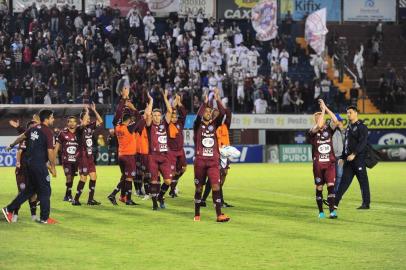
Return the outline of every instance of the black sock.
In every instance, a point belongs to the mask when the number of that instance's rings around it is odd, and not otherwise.
[[[145,194],[150,194],[150,184],[147,182],[144,183],[144,188]]]
[[[195,216],[200,216],[200,206],[202,194],[201,190],[200,192],[196,191],[195,194],[194,198],[195,208]]]
[[[116,195],[122,188],[123,181],[120,180],[120,181],[117,185],[116,187],[109,196],[113,197],[117,196]]]
[[[127,201],[131,200],[132,190],[132,181],[125,180],[125,184],[126,190]]]
[[[169,188],[169,186],[165,183],[163,183],[160,188],[160,190],[158,198],[160,200],[162,200],[165,194]]]
[[[170,188],[170,192],[173,193],[174,193],[178,182],[179,176],[177,175],[175,175],[172,180],[171,183]]]
[[[137,175],[134,181],[135,191],[136,189],[137,193],[141,193],[142,186],[142,182],[141,177],[139,174],[138,177]]]
[[[79,199],[83,191],[84,185],[85,187],[85,182],[81,181],[79,181],[77,187],[77,192],[74,199],[75,201],[79,201]]]
[[[323,212],[323,197],[322,190],[317,190],[316,188],[316,202],[320,213]]]
[[[89,183],[89,196],[88,200],[90,201],[94,199],[95,189],[96,184],[96,180],[90,180]]]
[[[221,203],[224,204],[224,200],[223,189],[221,185],[220,189]]]
[[[124,186],[125,176],[121,176],[120,181],[121,183],[122,181],[122,186],[120,188],[120,192],[121,190],[120,196],[123,197],[126,195],[125,184]]]
[[[158,183],[152,183],[150,186],[151,197],[153,202],[153,206],[156,207],[157,207],[157,201],[158,195],[160,192],[160,184]]]
[[[328,186],[327,188],[328,192],[328,196],[327,200],[329,205],[329,208],[330,212],[334,211],[335,197],[334,190],[334,186]]]
[[[33,202],[30,201],[29,203],[31,215],[33,216],[36,215],[37,203],[37,201],[33,201]]]
[[[66,191],[65,196],[67,197],[71,197],[72,195],[72,191],[73,181],[69,181],[71,182],[66,182]]]
[[[202,201],[206,201],[210,193],[211,189],[211,185],[208,179],[205,185],[205,189],[203,194]]]
[[[220,191],[214,191],[213,189],[212,193],[212,197],[214,205],[215,205],[216,215],[219,216],[221,215],[221,202]]]

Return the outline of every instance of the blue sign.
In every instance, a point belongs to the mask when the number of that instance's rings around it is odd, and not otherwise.
[[[241,156],[239,158],[235,159],[230,159],[232,163],[262,163],[263,161],[263,145],[232,145],[235,147],[241,152]],[[193,164],[195,153],[195,148],[192,146],[185,146],[184,148],[186,156],[187,162],[189,164]]]
[[[105,117],[104,121],[105,125],[105,128],[108,129],[114,129],[113,123],[114,115],[112,114],[106,114]]]
[[[5,149],[8,147],[0,146],[0,167],[12,167],[16,165],[16,158],[17,148],[13,148],[12,150],[8,151]]]
[[[341,21],[341,0],[284,0],[280,2],[280,8],[281,18],[284,19],[288,11],[290,11],[292,16],[293,20],[300,21],[298,20],[303,20],[304,16],[312,13],[323,8],[327,8],[327,21]]]
[[[195,120],[196,116],[196,114],[188,114],[186,118],[185,123],[184,129],[193,129],[193,124]]]
[[[307,139],[304,132],[296,132],[295,134],[294,141],[298,144],[304,144],[307,140]]]
[[[377,131],[374,130],[369,132],[368,139],[369,143],[373,145],[405,145],[406,143],[406,131],[404,130],[389,130],[381,131],[377,130]]]

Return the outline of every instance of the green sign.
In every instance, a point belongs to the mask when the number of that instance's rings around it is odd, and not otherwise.
[[[291,145],[279,145],[279,161],[282,162],[311,162],[312,160],[312,152],[311,145],[301,144],[293,144]]]

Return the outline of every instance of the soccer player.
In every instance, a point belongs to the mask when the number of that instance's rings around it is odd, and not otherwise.
[[[56,139],[55,152],[55,156],[61,151],[62,161],[62,167],[63,167],[66,179],[66,190],[65,195],[63,200],[65,201],[72,202],[72,189],[74,178],[77,174],[78,168],[78,150],[79,146],[76,132],[77,126],[77,120],[75,116],[71,116],[67,118],[67,124],[65,128],[61,130]]]
[[[222,125],[218,127],[216,131],[216,135],[218,140],[219,149],[222,149],[224,147],[230,146],[229,131],[231,124],[231,118],[232,116],[230,108],[225,108],[225,116]],[[220,164],[220,176],[221,182],[220,191],[221,197],[222,207],[234,207],[224,201],[223,188],[228,172],[230,162],[228,158],[221,155],[219,160]],[[206,201],[209,195],[211,190],[211,186],[210,181],[207,181],[205,187],[201,203],[201,207],[206,207]],[[213,119],[216,119],[219,115],[219,110],[215,109],[213,111]]]
[[[150,199],[150,188],[151,174],[149,170],[148,162],[149,148],[149,144],[148,133],[146,128],[144,128],[140,134],[136,133],[137,141],[137,153],[136,157],[137,163],[137,171],[138,177],[142,178],[141,179],[141,183],[143,183],[144,187],[145,194],[143,200],[147,200]],[[140,189],[140,196],[142,195]]]
[[[166,90],[162,93],[166,108],[165,119],[162,119],[162,112],[158,109],[154,109],[152,112],[152,117],[150,116],[146,118],[146,123],[148,136],[149,146],[148,165],[151,176],[150,192],[153,203],[153,210],[158,210],[158,202],[161,209],[166,208],[164,201],[164,195],[171,184],[171,179],[172,177],[170,164],[167,153],[168,153],[168,127],[171,120],[172,112],[172,107],[168,100],[168,91]],[[162,175],[164,183],[160,186],[159,174]]]
[[[95,129],[100,126],[103,122],[103,120],[97,111],[94,103],[90,105],[90,109],[92,110],[96,117],[96,121],[90,122],[89,108],[86,106],[84,110],[80,116],[80,125],[77,129],[77,134],[79,146],[78,163],[78,167],[79,171],[80,179],[77,186],[77,192],[71,205],[78,206],[82,205],[80,204],[79,199],[83,191],[88,176],[90,177],[89,186],[89,195],[87,205],[100,205],[101,203],[95,200],[94,197],[97,175],[94,161],[93,150],[93,142],[92,138]]]
[[[182,104],[180,95],[176,95],[173,105],[174,109],[171,116],[171,122],[169,125],[168,144],[169,150],[168,154],[171,166],[172,174],[172,181],[170,186],[170,190],[169,194],[172,198],[177,197],[176,187],[179,179],[183,175],[186,170],[187,165],[186,160],[184,149],[184,142],[183,131],[186,119],[187,114],[186,110]]]
[[[314,127],[310,129],[309,134],[310,142],[312,146],[313,170],[316,188],[316,201],[319,211],[319,218],[324,218],[325,216],[323,209],[323,188],[324,184],[327,184],[328,197],[327,199],[329,206],[331,220],[338,217],[334,209],[335,197],[334,190],[334,186],[336,174],[335,161],[332,138],[334,131],[331,126],[326,124],[325,118],[325,113],[327,112],[335,126],[337,125],[337,118],[320,98],[319,102],[321,111],[314,114],[314,119],[316,123]]]
[[[220,154],[219,153],[218,140],[216,134],[216,130],[222,123],[222,119],[225,113],[224,109],[221,103],[218,89],[214,89],[215,97],[219,112],[219,116],[215,119],[212,118],[212,110],[208,105],[208,96],[205,97],[205,101],[200,107],[196,118],[194,124],[195,159],[194,165],[195,183],[195,214],[194,221],[200,221],[200,207],[203,185],[207,177],[211,184],[212,188],[212,196],[215,207],[217,218],[217,222],[226,222],[230,220],[230,218],[221,212],[220,174],[219,165]]]
[[[19,194],[25,189],[28,184],[29,178],[26,161],[25,160],[25,154],[27,146],[26,144],[26,140],[23,140],[20,144],[19,142],[16,158],[16,167],[15,171],[16,177],[16,182]],[[10,125],[16,129],[19,135],[20,135],[30,128],[31,128],[37,124],[39,124],[38,116],[34,115],[33,119],[27,123],[26,129],[21,127],[19,121],[15,121],[11,120],[9,121]],[[34,222],[37,218],[36,214],[37,198],[36,193],[30,198],[29,203],[31,215],[31,218]],[[18,216],[19,208],[13,211],[12,222],[17,222]]]
[[[56,177],[54,143],[54,137],[50,128],[53,124],[54,120],[53,111],[45,109],[40,111],[39,116],[41,123],[29,129],[22,134],[10,145],[8,149],[12,149],[16,145],[27,139],[27,147],[24,157],[26,162],[29,178],[26,188],[6,207],[2,209],[3,214],[8,222],[12,222],[12,213],[21,206],[24,202],[35,194],[37,194],[40,202],[41,213],[39,222],[45,224],[53,224],[57,222],[49,217],[50,211],[50,199],[51,193],[50,178],[47,167],[47,163],[49,160],[49,169],[54,178]]]

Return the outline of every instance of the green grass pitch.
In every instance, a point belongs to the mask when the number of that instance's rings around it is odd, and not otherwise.
[[[369,172],[372,196],[371,211],[361,211],[354,209],[361,204],[359,186],[356,179],[340,205],[338,220],[318,220],[313,184],[311,164],[270,164],[232,165],[225,189],[226,200],[237,207],[224,210],[232,219],[230,223],[216,224],[214,210],[211,203],[202,212],[202,219],[200,223],[193,222],[193,169],[190,165],[180,184],[181,196],[175,199],[167,198],[167,209],[156,212],[151,211],[151,201],[134,200],[141,206],[129,207],[124,205],[112,206],[105,198],[119,179],[118,167],[97,167],[99,177],[96,192],[96,199],[101,200],[103,205],[96,207],[74,207],[62,201],[65,181],[62,170],[58,168],[58,177],[52,180],[52,216],[59,221],[58,225],[41,225],[31,222],[27,205],[23,205],[17,224],[8,224],[1,219],[0,226],[0,269],[193,269],[347,269],[406,269],[406,176],[405,163],[382,163]],[[13,168],[0,168],[1,181],[0,196],[0,205],[3,206],[13,198],[16,192]],[[87,187],[82,197],[82,203],[87,201]]]

